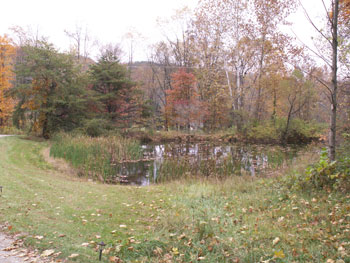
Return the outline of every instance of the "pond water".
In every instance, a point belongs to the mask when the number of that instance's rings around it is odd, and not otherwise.
[[[245,175],[258,176],[259,172],[271,168],[277,168],[282,166],[296,157],[301,148],[294,147],[285,147],[266,145],[228,144],[198,143],[193,144],[189,143],[180,144],[178,143],[167,143],[169,144],[147,145],[142,146],[144,158],[138,161],[132,161],[114,164],[115,170],[115,175],[114,180],[123,184],[140,185],[147,185],[163,181],[175,179],[180,179],[183,177],[192,175],[221,177],[233,175]]]

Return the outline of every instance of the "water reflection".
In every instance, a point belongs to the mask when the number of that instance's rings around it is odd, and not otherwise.
[[[133,161],[116,164],[115,167],[116,175],[114,179],[124,184],[141,185],[148,185],[158,181],[161,176],[172,176],[172,173],[177,174],[178,177],[187,172],[195,173],[201,175],[209,176],[213,174],[235,175],[248,174],[256,176],[258,172],[264,169],[278,167],[284,164],[286,160],[290,160],[294,158],[298,152],[298,148],[284,148],[276,146],[248,145],[233,144],[231,145],[214,145],[209,143],[193,144],[184,144],[168,143],[170,144],[152,145],[143,145],[142,148],[144,152],[144,159],[134,162]]]

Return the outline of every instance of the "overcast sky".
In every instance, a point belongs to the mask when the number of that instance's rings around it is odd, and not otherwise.
[[[24,28],[31,27],[33,31],[38,31],[40,35],[48,36],[50,41],[63,51],[68,49],[70,44],[68,37],[65,34],[63,30],[74,31],[77,25],[88,29],[90,35],[96,38],[102,43],[119,43],[123,41],[123,36],[133,28],[147,38],[142,41],[143,45],[138,46],[134,56],[134,60],[143,60],[147,59],[146,48],[148,43],[153,43],[162,38],[162,36],[156,22],[158,17],[170,17],[176,9],[180,8],[186,5],[192,8],[196,6],[197,0],[95,0],[11,0],[2,2],[1,8],[2,10],[0,18],[0,35],[6,33],[10,34],[9,28],[16,25]],[[305,18],[304,13],[300,10],[289,18],[294,22],[293,31],[304,41],[308,43],[314,31]],[[324,16],[321,0],[302,0],[303,4],[313,18]]]

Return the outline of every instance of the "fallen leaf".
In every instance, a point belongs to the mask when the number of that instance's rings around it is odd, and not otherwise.
[[[274,257],[276,258],[280,258],[281,259],[285,258],[285,254],[284,254],[283,250],[279,251],[274,252]]]
[[[156,255],[161,255],[163,252],[162,248],[156,247],[157,248],[153,250],[153,253]]]
[[[273,246],[275,246],[280,240],[279,236],[278,238],[277,236],[273,241]]]
[[[75,258],[79,256],[79,254],[75,253],[74,253],[69,256],[67,257],[70,258]]]
[[[55,250],[51,249],[47,250],[46,250],[42,252],[41,256],[43,257],[47,257],[53,255],[55,252]]]
[[[178,255],[179,253],[178,248],[173,247],[172,250],[172,251],[174,255]]]

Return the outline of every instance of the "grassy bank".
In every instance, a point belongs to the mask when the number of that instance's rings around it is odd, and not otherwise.
[[[269,120],[263,122],[249,121],[239,129],[233,126],[232,128],[221,130],[215,130],[206,132],[201,130],[191,131],[182,130],[156,131],[143,128],[138,129],[136,128],[126,130],[123,132],[123,136],[129,138],[134,138],[144,142],[155,142],[159,143],[170,142],[201,142],[205,141],[212,142],[240,142],[247,143],[270,144],[306,144],[313,141],[317,141],[324,136],[323,135],[327,126],[326,124],[305,121],[297,118],[292,120],[291,121],[288,129],[286,129],[286,119],[282,118],[277,118],[275,121]]]
[[[231,148],[230,152],[210,154],[208,149],[196,149],[198,156],[199,157],[203,154],[203,158],[195,158],[189,155],[183,154],[180,157],[172,154],[186,145],[180,143],[178,148],[171,143],[164,145],[164,159],[153,162],[146,162],[143,155],[143,150],[140,143],[133,139],[128,139],[120,136],[92,137],[62,133],[55,136],[52,144],[50,148],[50,156],[57,158],[62,158],[72,165],[77,170],[79,174],[91,178],[96,179],[102,182],[113,183],[119,183],[123,178],[125,171],[133,173],[148,173],[149,178],[154,178],[157,183],[161,182],[163,183],[180,179],[207,177],[218,179],[222,179],[233,176],[249,175],[253,173],[267,172],[274,169],[290,164],[298,152],[314,148],[314,145],[307,148],[271,146],[262,145],[256,146],[251,146],[244,144],[235,144],[240,150]],[[255,164],[260,162],[264,162],[264,159],[269,161],[260,167]],[[206,156],[202,151],[208,151]],[[215,145],[220,145],[217,140]],[[147,158],[153,158],[152,154]],[[221,146],[226,146],[222,142]],[[147,148],[145,151],[147,156]]]
[[[82,175],[86,175],[90,177],[99,179],[101,181],[109,181],[115,174],[114,168],[110,165],[124,161],[137,160],[143,158],[141,146],[138,141],[132,139],[128,139],[117,136],[113,136],[93,138],[88,136],[80,135],[73,135],[62,133],[56,135],[53,139],[53,143],[50,149],[50,155],[55,158],[62,158],[66,160],[74,167],[78,169]]]
[[[210,142],[237,141],[238,139],[236,131],[234,129],[230,129],[222,131],[215,131],[208,133],[200,130],[194,131],[182,131],[172,130],[166,131],[162,130],[158,131],[146,129],[137,129],[132,129],[126,130],[121,134],[127,138],[133,138],[145,143],[154,142],[152,143],[184,142],[189,142],[193,143],[198,142]]]
[[[349,236],[350,216],[350,194],[323,191],[295,192],[284,187],[279,178],[261,179],[254,179],[246,177],[233,177],[224,182],[208,181],[179,181],[167,184],[145,187],[113,186],[90,182],[76,177],[75,175],[58,172],[45,161],[41,154],[42,150],[48,146],[45,142],[36,142],[12,137],[0,139],[0,183],[4,188],[0,201],[0,222],[9,224],[8,232],[21,232],[26,244],[41,249],[55,249],[55,261],[63,260],[67,262],[97,262],[97,243],[103,241],[107,244],[102,262],[260,262],[328,262],[350,262],[350,240]],[[303,170],[312,157],[306,155],[296,163],[293,170]],[[282,171],[284,175],[291,172],[290,168]],[[73,258],[68,257],[73,254],[79,254]]]

